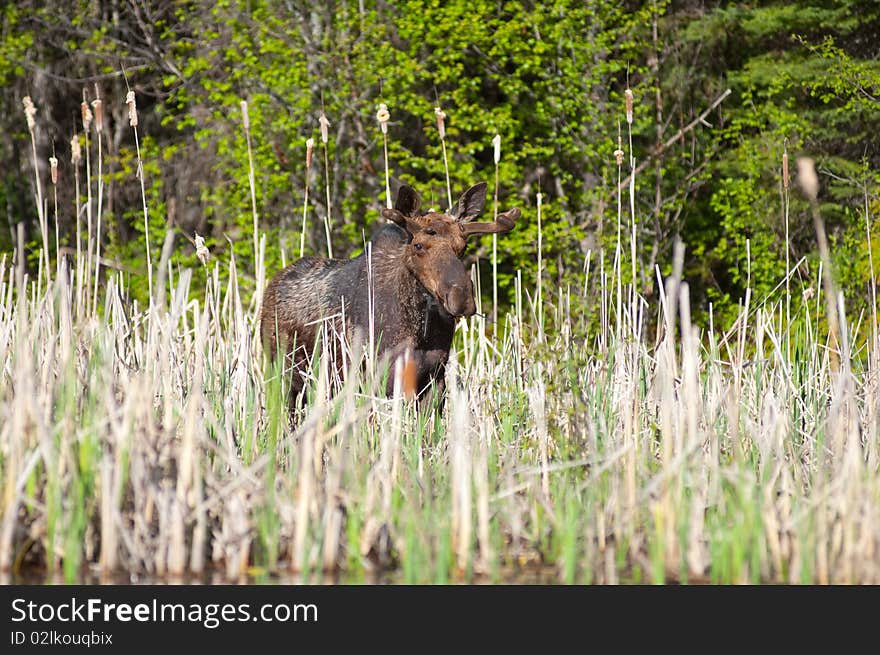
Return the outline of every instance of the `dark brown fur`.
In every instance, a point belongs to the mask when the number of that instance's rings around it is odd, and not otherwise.
[[[486,185],[481,183],[466,191],[448,214],[435,212],[419,213],[420,200],[414,190],[406,186],[400,189],[395,208],[383,210],[383,215],[395,223],[383,226],[371,241],[369,262],[366,253],[350,260],[308,257],[291,264],[274,277],[265,291],[261,315],[261,333],[264,347],[273,360],[279,352],[291,357],[286,361],[294,367],[290,401],[294,403],[303,390],[307,365],[323,322],[329,322],[335,330],[342,332],[343,305],[346,336],[366,342],[369,333],[370,311],[368,271],[372,270],[374,330],[379,358],[390,358],[408,352],[414,361],[416,385],[421,396],[434,381],[441,387],[457,318],[475,314],[474,292],[469,273],[461,261],[468,235],[509,232],[520,214],[518,209],[509,210],[490,223],[471,223],[485,203]]]

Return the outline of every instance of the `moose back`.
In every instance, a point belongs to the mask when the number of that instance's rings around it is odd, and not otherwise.
[[[493,222],[473,222],[485,205],[487,185],[481,182],[467,190],[447,213],[420,211],[420,196],[409,186],[401,186],[394,208],[382,212],[392,223],[383,226],[372,239],[369,252],[349,260],[306,257],[291,264],[273,278],[265,291],[261,315],[261,334],[265,350],[273,360],[282,353],[285,357],[285,370],[293,369],[290,400],[293,407],[304,388],[310,360],[323,323],[329,323],[337,334],[363,339],[369,332],[371,310],[377,357],[391,361],[407,351],[415,365],[417,389],[421,398],[434,381],[441,389],[456,319],[473,315],[476,310],[473,283],[462,260],[468,236],[510,232],[521,213],[517,207],[502,213]],[[387,392],[391,392],[393,380],[389,380]]]

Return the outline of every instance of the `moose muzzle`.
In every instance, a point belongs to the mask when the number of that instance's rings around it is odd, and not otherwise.
[[[455,317],[469,317],[475,314],[476,310],[473,287],[471,282],[468,278],[464,283],[458,283],[450,285],[443,301],[443,304],[448,313]]]

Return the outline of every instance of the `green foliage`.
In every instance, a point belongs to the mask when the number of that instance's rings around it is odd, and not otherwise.
[[[693,254],[689,267],[693,286],[729,318],[750,281],[754,296],[761,299],[785,277],[785,251],[788,247],[792,265],[803,256],[815,261],[815,236],[809,209],[796,184],[796,157],[814,157],[821,179],[821,212],[828,227],[836,264],[835,276],[843,282],[847,299],[856,311],[863,305],[871,275],[866,267],[850,265],[865,255],[865,202],[877,196],[876,173],[880,160],[874,136],[880,128],[880,67],[864,35],[880,26],[880,3],[832,2],[770,2],[754,8],[741,4],[712,11],[682,28],[683,51],[698,52],[705,63],[698,79],[704,85],[715,79],[725,79],[734,92],[733,101],[725,104],[720,128],[702,138],[713,139],[712,180],[698,191],[684,230]],[[789,232],[787,244],[782,179],[782,149],[789,152],[792,184],[789,196]],[[673,77],[666,84],[679,84],[681,78]]]
[[[146,276],[146,252],[133,140],[122,98],[130,85],[137,93],[153,263],[158,263],[166,230],[175,230],[174,266],[196,266],[196,289],[203,286],[192,243],[197,232],[221,261],[234,252],[247,296],[256,284],[250,178],[252,160],[259,230],[266,234],[266,272],[298,257],[305,188],[309,188],[304,253],[326,253],[327,178],[317,116],[328,116],[329,211],[334,255],[356,255],[379,224],[384,199],[384,143],[375,115],[380,102],[389,106],[388,151],[392,191],[403,182],[417,187],[427,207],[448,205],[443,155],[434,108],[445,110],[452,199],[477,180],[495,181],[491,139],[500,134],[499,209],[522,207],[521,225],[500,240],[499,285],[502,302],[511,302],[517,270],[532,289],[537,268],[536,193],[544,193],[542,236],[545,285],[579,284],[588,250],[595,265],[612,270],[620,221],[623,280],[630,281],[630,235],[636,222],[637,285],[649,300],[656,291],[656,267],[664,277],[671,271],[671,244],[679,237],[688,245],[686,268],[697,320],[705,321],[709,302],[722,322],[730,319],[747,286],[761,299],[783,280],[786,259],[815,261],[815,237],[808,208],[794,182],[788,195],[788,238],[781,181],[781,154],[787,147],[794,179],[795,159],[804,154],[817,160],[822,186],[820,201],[837,262],[864,260],[866,219],[876,216],[880,77],[874,36],[880,26],[880,3],[853,0],[733,3],[711,9],[694,2],[583,3],[578,0],[520,3],[483,0],[311,3],[194,1],[158,4],[149,16],[95,2],[48,7],[28,2],[1,10],[0,81],[16,90],[1,102],[12,141],[0,141],[4,163],[0,194],[10,229],[0,232],[0,249],[10,250],[16,222],[25,221],[27,242],[39,242],[27,174],[31,171],[19,97],[32,92],[41,110],[40,158],[67,141],[82,98],[81,82],[69,82],[47,91],[45,79],[99,78],[115,140],[105,153],[105,253],[138,280]],[[62,243],[73,243],[72,173],[64,154],[60,189]],[[872,273],[862,265],[837,269],[850,302],[860,304]],[[629,156],[638,166],[634,219],[625,188],[618,213],[617,178],[629,175]],[[491,240],[472,243],[486,292],[491,273]],[[623,121],[623,89],[630,87],[635,100],[632,126]],[[694,120],[728,87],[733,93],[701,121]],[[248,101],[251,155],[243,124],[241,100]],[[305,166],[305,141],[318,142],[310,170]],[[619,172],[614,159],[620,128],[625,160]],[[51,73],[35,86],[36,70]]]
[[[439,208],[448,205],[441,145],[433,111],[439,104],[447,114],[447,148],[453,198],[478,180],[494,181],[491,140],[497,132],[502,138],[499,209],[532,203],[541,185],[545,194],[545,255],[551,277],[582,266],[589,216],[604,190],[594,182],[607,176],[615,118],[604,90],[610,80],[621,78],[640,48],[637,37],[648,10],[631,12],[622,7],[589,8],[576,1],[529,7],[516,3],[473,2],[429,3],[418,1],[359,9],[347,2],[334,12],[257,3],[244,12],[237,2],[220,2],[198,19],[194,30],[206,36],[205,48],[188,41],[180,45],[187,84],[175,87],[170,103],[177,110],[165,120],[184,132],[192,130],[197,146],[210,152],[222,182],[205,191],[202,199],[211,222],[231,230],[237,256],[247,258],[251,223],[246,147],[240,120],[240,100],[248,99],[261,226],[269,232],[268,268],[280,262],[279,245],[288,261],[295,255],[301,221],[298,211],[305,185],[304,141],[312,136],[318,143],[309,179],[311,203],[307,252],[320,253],[326,249],[322,223],[326,210],[323,158],[317,120],[322,107],[330,120],[331,216],[335,254],[353,254],[378,223],[384,188],[382,136],[374,117],[380,101],[392,110],[388,145],[392,179],[415,185],[427,204]],[[536,217],[533,207],[525,209],[523,223],[504,240],[500,287],[506,294],[517,269],[534,270],[536,255]],[[475,249],[484,258],[488,255],[487,240]]]
[[[33,43],[33,33],[18,30],[21,19],[22,10],[12,4],[4,7],[1,12],[3,29],[0,33],[0,85],[6,87],[14,78],[24,74],[24,70],[22,65],[23,55]]]

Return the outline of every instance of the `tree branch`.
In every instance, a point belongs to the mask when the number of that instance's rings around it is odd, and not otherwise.
[[[685,134],[704,121],[706,117],[732,93],[731,89],[727,89],[705,110],[696,118],[680,130],[653,152],[633,170],[633,172],[622,181],[619,186],[619,191],[622,191],[629,186],[631,178],[645,170],[654,158],[662,154]]]

